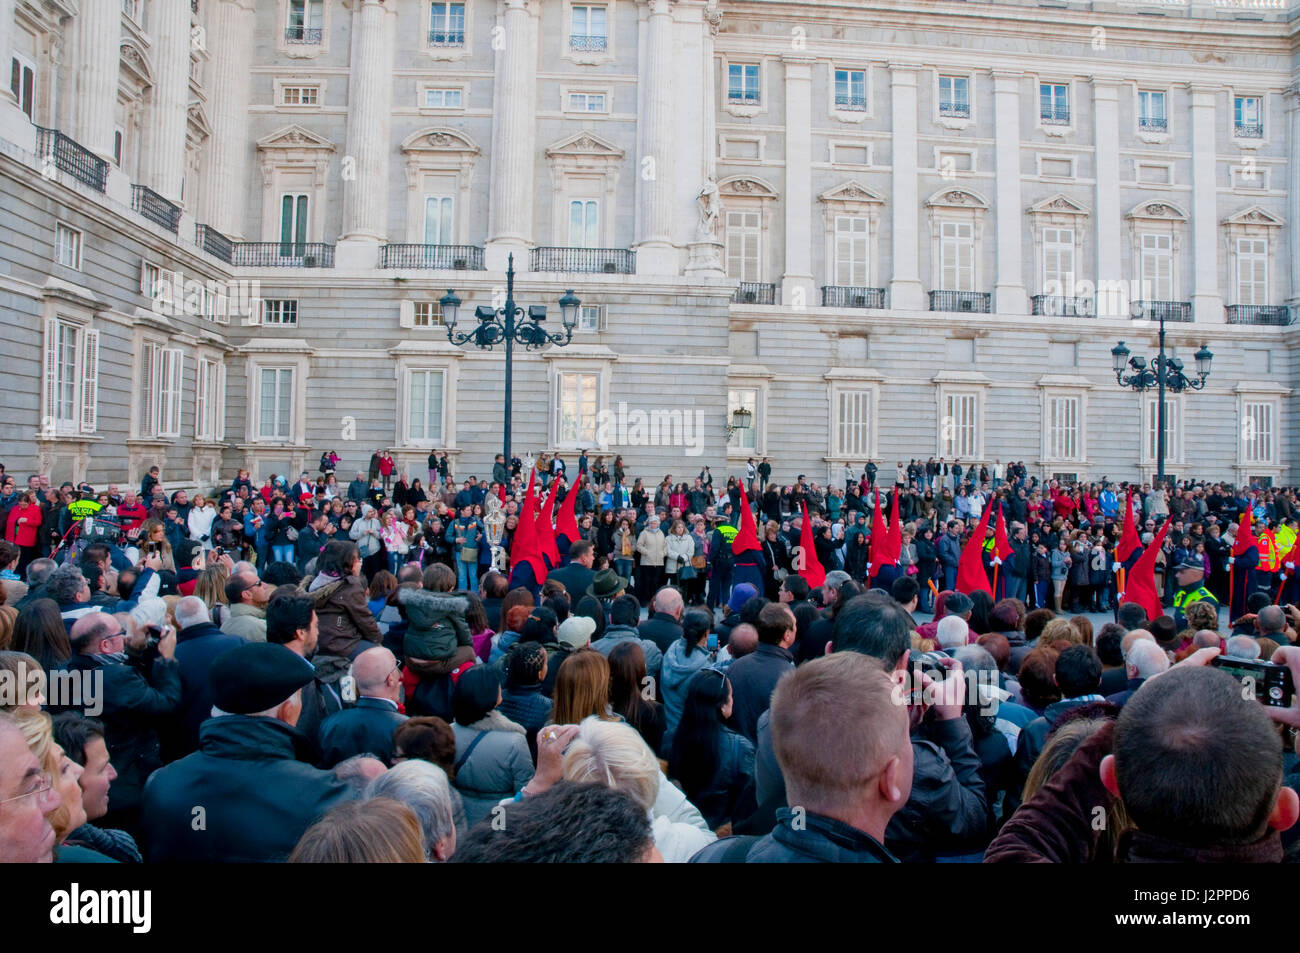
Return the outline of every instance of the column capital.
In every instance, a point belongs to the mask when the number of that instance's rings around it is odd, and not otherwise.
[[[1021,70],[1014,70],[998,68],[990,69],[990,75],[996,80],[1008,80],[1017,82],[1023,80],[1027,74]]]
[[[785,69],[785,79],[790,80],[809,80],[811,76],[811,68],[815,61],[815,57],[793,54],[783,54],[781,60]]]
[[[1187,88],[1193,97],[1193,105],[1196,105],[1195,99],[1198,97],[1213,97],[1225,88],[1215,84],[1196,82],[1190,82],[1186,84]]]
[[[1293,110],[1300,106],[1300,80],[1296,80],[1283,91],[1284,102],[1289,110]]]
[[[645,5],[650,16],[671,16],[675,5],[675,0],[637,0],[637,6]]]
[[[1117,101],[1121,82],[1114,78],[1106,76],[1091,76],[1090,80],[1092,84],[1095,99]]]

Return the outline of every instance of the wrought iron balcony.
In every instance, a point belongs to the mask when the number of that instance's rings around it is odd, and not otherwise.
[[[991,293],[940,290],[929,292],[929,310],[933,312],[954,312],[991,313]]]
[[[1246,123],[1238,122],[1234,124],[1234,133],[1235,137],[1257,139],[1263,138],[1264,134],[1262,123]]]
[[[1094,298],[1049,295],[1040,294],[1031,297],[1032,314],[1037,316],[1096,317],[1096,303]]]
[[[455,31],[435,30],[428,33],[428,44],[432,47],[463,47],[465,43],[465,31]]]
[[[108,169],[108,163],[57,130],[37,126],[37,156],[41,158],[45,167],[52,167],[69,175],[101,193],[105,191]]]
[[[1163,132],[1167,131],[1168,125],[1166,118],[1146,117],[1139,118],[1139,129],[1143,131],[1158,132]]]
[[[484,270],[482,247],[463,245],[401,244],[387,244],[380,249],[380,269]]]
[[[233,244],[231,240],[210,226],[203,224],[196,224],[196,244],[205,251],[228,264],[232,261]]]
[[[854,96],[839,94],[835,95],[835,108],[848,111],[865,111],[867,108],[867,101],[865,96]]]
[[[329,244],[284,242],[232,242],[232,265],[238,267],[323,268],[334,268],[334,246]]]
[[[970,107],[968,102],[941,102],[939,108],[939,113],[941,117],[961,118],[970,118]]]
[[[132,185],[132,209],[151,221],[172,232],[177,234],[181,215],[180,208],[146,186],[140,185]]]
[[[1227,323],[1242,325],[1286,326],[1291,324],[1293,319],[1290,308],[1282,306],[1244,305],[1231,305],[1226,308]]]
[[[1134,301],[1132,316],[1134,320],[1160,320],[1189,323],[1193,321],[1191,302],[1157,301]]]
[[[822,286],[822,307],[872,308],[886,308],[886,289],[855,286]]]
[[[1040,116],[1042,123],[1050,125],[1069,125],[1070,121],[1070,111],[1068,106],[1061,105],[1059,106],[1042,106],[1040,109]]]
[[[319,45],[322,39],[322,30],[318,28],[309,28],[298,26],[291,26],[286,29],[285,36],[286,42],[294,44]]]
[[[772,283],[752,282],[741,281],[732,297],[732,302],[739,303],[765,305],[776,305],[776,285]]]
[[[567,272],[625,274],[635,274],[635,252],[629,249],[543,246],[532,249],[530,268],[532,272]]]
[[[590,52],[605,52],[607,48],[607,37],[603,35],[592,35],[570,34],[570,47],[571,51]]]

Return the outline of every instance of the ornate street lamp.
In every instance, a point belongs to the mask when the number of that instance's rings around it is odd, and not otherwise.
[[[730,424],[726,426],[726,435],[728,442],[737,431],[751,429],[753,413],[742,406],[733,411]]]

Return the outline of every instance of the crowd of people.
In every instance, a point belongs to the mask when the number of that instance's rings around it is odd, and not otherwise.
[[[156,466],[136,489],[0,480],[0,860],[67,862],[648,861],[652,862],[1278,860],[1291,856],[1300,804],[1291,787],[1300,704],[1256,701],[1215,657],[1274,663],[1300,679],[1300,611],[1290,604],[1298,510],[1294,490],[1197,482],[1174,485],[1039,482],[1020,464],[901,460],[887,481],[875,464],[843,467],[843,485],[773,484],[767,457],[716,485],[707,468],[685,480],[629,480],[621,459],[496,459],[490,479],[455,479],[444,454],[430,454],[426,483],[399,470],[383,450],[344,484],[329,450],[317,476],[270,475],[257,487],[247,471],[208,493],[165,492]],[[1154,602],[1132,598],[1148,572]],[[1097,628],[1085,613],[1102,609],[1116,619]]]

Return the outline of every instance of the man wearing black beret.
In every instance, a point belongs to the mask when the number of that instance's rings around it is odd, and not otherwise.
[[[312,746],[295,726],[301,709],[301,689],[314,678],[311,664],[282,645],[249,642],[218,656],[210,669],[214,716],[201,723],[198,751],[155,772],[144,789],[143,823],[146,858],[151,862],[275,862],[285,860],[305,830],[336,805],[353,797],[352,789],[331,774],[311,766]]]

